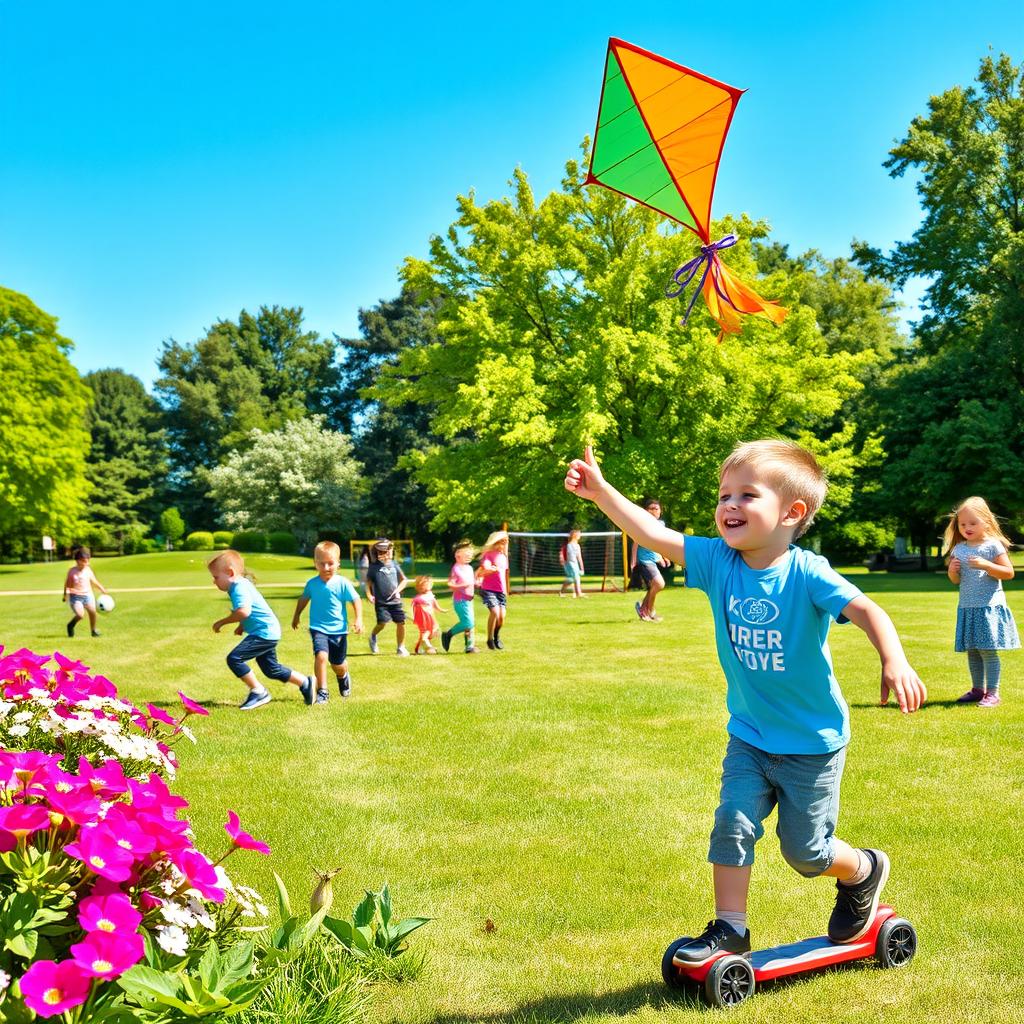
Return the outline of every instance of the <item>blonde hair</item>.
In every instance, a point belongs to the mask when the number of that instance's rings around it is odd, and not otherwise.
[[[583,532],[575,528],[570,530],[567,538],[567,542],[571,542],[575,539],[580,538]]]
[[[984,498],[977,496],[972,496],[965,499],[950,512],[943,537],[942,556],[948,554],[956,544],[965,541],[959,529],[959,516],[962,511],[967,510],[973,512],[981,521],[985,528],[985,537],[997,540],[1008,549],[1013,545],[1004,534],[996,516],[991,510]]]
[[[238,552],[232,549],[226,549],[213,557],[206,565],[211,573],[219,570],[226,569],[232,570],[235,574],[240,576],[245,574],[245,564],[243,556]]]
[[[313,554],[315,560],[318,555],[333,556],[336,560],[340,558],[341,551],[339,545],[332,541],[321,541],[315,546]]]
[[[504,530],[499,530],[491,533],[486,540],[482,548],[483,551],[489,551],[495,548],[499,544],[503,542],[508,542],[509,538],[508,532]]]
[[[796,527],[794,539],[803,536],[813,523],[814,517],[824,502],[828,487],[826,475],[814,455],[794,442],[778,439],[763,439],[750,442],[738,443],[723,463],[719,472],[720,479],[727,473],[745,467],[752,467],[786,503],[800,499],[807,505],[807,511]]]
[[[429,575],[420,575],[415,578],[415,588],[418,593],[424,593],[430,589],[431,589],[433,582],[433,577]]]

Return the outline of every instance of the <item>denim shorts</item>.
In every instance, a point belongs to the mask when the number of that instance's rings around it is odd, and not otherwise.
[[[347,656],[347,634],[329,634],[320,630],[310,629],[310,633],[314,655],[323,652],[327,654],[329,664],[333,666],[339,666],[345,663]]]
[[[482,589],[479,591],[483,604],[490,610],[507,607],[507,597],[505,592]]]
[[[400,601],[389,604],[377,602],[374,606],[375,610],[377,624],[384,624],[392,622],[397,625],[404,624],[406,620],[404,604]]]
[[[708,858],[712,863],[728,866],[748,866],[754,862],[754,845],[764,832],[762,823],[777,804],[778,814],[777,832],[783,856],[794,869],[806,877],[816,877],[829,868],[834,860],[834,834],[838,816],[840,783],[845,762],[846,748],[823,754],[778,755],[765,752],[734,736],[730,736],[723,764],[720,804],[716,812]]]
[[[94,606],[94,597],[90,594],[81,594],[69,593],[68,597],[70,609],[74,611],[77,605],[81,604],[87,608]]]
[[[656,580],[663,580],[658,563],[651,561],[638,561],[637,567],[645,583],[649,589],[650,584]]]

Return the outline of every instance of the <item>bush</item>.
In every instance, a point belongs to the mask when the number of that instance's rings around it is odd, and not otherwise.
[[[184,546],[187,551],[206,551],[213,550],[214,544],[214,538],[212,533],[207,531],[197,531],[189,534],[186,538]]]
[[[213,547],[216,549],[225,549],[233,547],[235,534],[231,531],[220,530],[213,533]]]
[[[257,531],[240,531],[234,534],[233,544],[236,551],[248,553],[258,553],[267,551],[268,547],[267,534]]]
[[[298,549],[296,538],[290,531],[276,531],[270,533],[268,538],[270,551],[279,554],[296,554]]]

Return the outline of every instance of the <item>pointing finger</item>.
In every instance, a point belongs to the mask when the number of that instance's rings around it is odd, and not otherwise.
[[[589,465],[596,465],[595,459],[593,453],[593,447],[589,443],[585,448],[584,461]]]

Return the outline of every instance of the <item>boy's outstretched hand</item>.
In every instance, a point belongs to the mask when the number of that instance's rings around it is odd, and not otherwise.
[[[604,487],[605,481],[593,454],[592,446],[588,445],[585,449],[584,458],[573,460],[570,464],[566,475],[564,484],[566,489],[583,499],[594,500]]]
[[[926,687],[917,674],[904,658],[899,661],[883,663],[880,704],[884,706],[888,703],[890,694],[895,695],[901,713],[911,713],[919,709],[926,699],[927,695]]]

